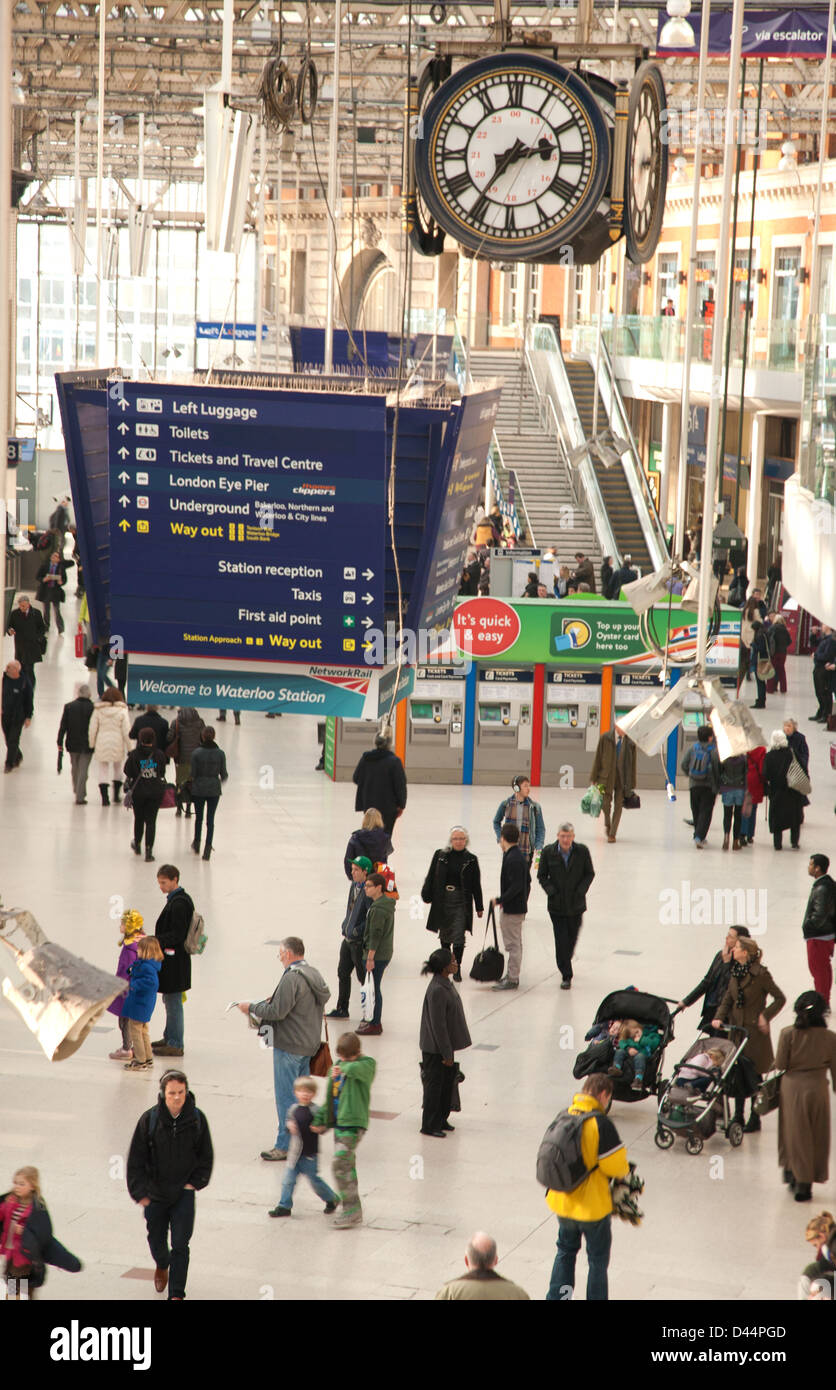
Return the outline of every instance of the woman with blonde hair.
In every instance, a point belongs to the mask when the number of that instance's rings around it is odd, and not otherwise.
[[[430,905],[426,929],[438,933],[441,946],[451,950],[458,964],[452,979],[460,983],[466,932],[472,932],[474,904],[478,918],[482,917],[484,908],[479,861],[469,849],[469,833],[465,827],[458,825],[451,828],[446,848],[435,850],[421,893],[422,900]]]
[[[718,1029],[725,1025],[745,1030],[747,1037],[744,1053],[734,1070],[736,1100],[734,1120],[742,1124],[744,1117],[744,1103],[747,1094],[753,1094],[764,1074],[773,1068],[774,1058],[769,1026],[772,1018],[780,1012],[786,1002],[786,997],[776,984],[766,966],[762,964],[762,953],[754,938],[739,936],[733,948],[729,984],[711,1025]],[[760,1118],[753,1109],[745,1128],[747,1134],[761,1129]],[[747,1060],[757,1075],[757,1080],[745,1074],[747,1069],[740,1063]],[[772,1003],[767,1006],[766,999],[771,997]]]
[[[344,866],[347,878],[351,879],[351,862],[359,857],[366,857],[371,861],[373,866],[379,863],[386,863],[393,849],[391,838],[385,829],[381,812],[375,808],[369,808],[364,814],[360,828],[351,834],[344,857]]]
[[[33,1166],[23,1166],[15,1172],[11,1190],[0,1196],[0,1257],[4,1262],[6,1297],[18,1301],[32,1298],[35,1290],[45,1282],[47,1263],[74,1273],[81,1271],[82,1263],[54,1238],[51,1221],[41,1192],[39,1171]]]
[[[109,781],[113,783],[114,803],[119,803],[124,764],[130,749],[130,723],[127,707],[122,694],[116,687],[112,686],[105,690],[100,700],[94,707],[90,720],[88,732],[88,741],[93,753],[103,807],[109,805]]]

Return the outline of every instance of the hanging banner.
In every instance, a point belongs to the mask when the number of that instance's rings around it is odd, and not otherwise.
[[[742,40],[742,56],[825,57],[827,42],[827,13],[800,9],[791,9],[779,12],[745,11]],[[708,51],[711,55],[727,55],[731,49],[732,10],[712,11],[710,16]],[[701,35],[701,13],[692,9],[687,19],[695,33],[693,47],[667,47],[661,43],[661,33],[669,18],[662,8],[657,18],[657,55],[698,56]]]
[[[281,713],[312,714],[322,719],[329,715],[350,718],[374,717],[377,712],[377,673],[368,668],[334,668],[311,665],[294,666],[277,663],[261,663],[253,670],[252,663],[202,664],[176,663],[159,659],[155,662],[131,660],[128,673],[127,696],[130,703],[215,709],[250,710]]]

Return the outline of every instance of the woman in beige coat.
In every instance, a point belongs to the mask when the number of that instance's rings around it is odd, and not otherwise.
[[[784,1006],[787,998],[775,983],[768,969],[761,963],[762,953],[753,938],[740,937],[732,950],[731,980],[713,1021],[714,1027],[729,1024],[746,1030],[747,1040],[744,1053],[760,1076],[772,1068],[774,1059],[769,1026],[770,1021]],[[739,1084],[736,1094],[735,1120],[743,1121],[745,1089]],[[744,1130],[750,1133],[761,1129],[760,1117],[753,1110]],[[742,1081],[742,1069],[736,1068],[738,1079]],[[767,1006],[766,1001],[770,996],[774,1002]]]
[[[794,1024],[780,1031],[775,1065],[785,1073],[781,1081],[778,1138],[779,1160],[784,1180],[794,1191],[797,1202],[812,1200],[812,1182],[828,1182],[830,1142],[830,1104],[827,1073],[829,1069],[832,1086],[836,1091],[836,1034],[827,1027],[826,1020],[829,1010],[826,1000],[812,989],[801,994],[794,1004],[796,1016]]]
[[[93,752],[103,807],[110,804],[108,783],[112,778],[115,804],[119,802],[124,764],[130,747],[130,721],[123,695],[116,686],[106,689],[100,701],[95,706],[89,723],[88,740]]]

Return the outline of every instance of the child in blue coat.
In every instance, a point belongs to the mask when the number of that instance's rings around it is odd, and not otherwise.
[[[122,1016],[128,1021],[133,1060],[125,1064],[125,1069],[133,1071],[148,1070],[152,1067],[153,1059],[148,1024],[157,1001],[160,969],[163,958],[163,951],[156,937],[145,937],[139,943],[136,960],[128,970],[129,990],[124,1003]]]

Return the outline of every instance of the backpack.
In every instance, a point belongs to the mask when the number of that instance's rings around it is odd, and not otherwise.
[[[708,744],[698,742],[693,746],[689,775],[694,779],[701,779],[708,780],[711,774],[712,760],[712,750]]]
[[[383,875],[386,879],[386,886],[384,890],[384,896],[399,900],[399,893],[396,887],[395,873],[390,866],[383,862],[376,862],[374,865],[374,871]]]
[[[194,910],[184,944],[185,951],[190,955],[202,954],[205,949],[208,939],[204,929],[205,925],[202,915]]]
[[[592,1170],[587,1167],[582,1154],[582,1133],[584,1123],[595,1115],[591,1112],[573,1115],[567,1110],[559,1113],[547,1130],[539,1146],[536,1165],[537,1180],[546,1188],[561,1193],[572,1193],[598,1166],[597,1162]]]

